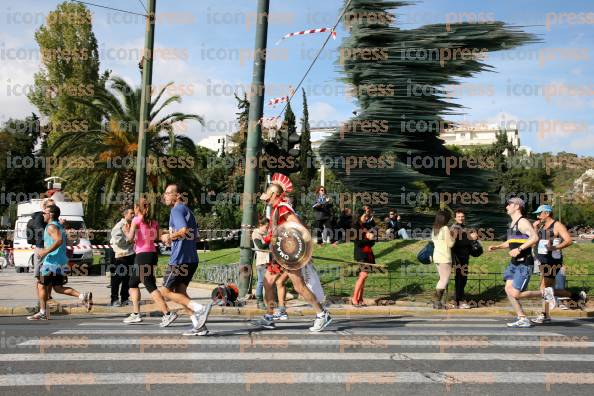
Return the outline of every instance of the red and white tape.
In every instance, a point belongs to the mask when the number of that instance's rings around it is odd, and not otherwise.
[[[112,245],[106,244],[108,245],[87,245],[67,246],[68,251],[69,250],[95,249],[107,249],[112,248]],[[212,241],[225,240],[233,238],[240,230],[236,230],[226,237],[215,238],[205,239],[200,239],[199,242],[208,242]],[[35,246],[31,245],[29,246],[17,247],[13,248],[9,248],[5,247],[4,250],[30,250],[35,248]],[[162,247],[167,245],[160,243],[155,243],[155,246]]]
[[[285,97],[274,98],[270,99],[268,103],[269,106],[273,106],[280,103],[288,102],[289,98],[289,96],[283,96]]]
[[[332,37],[335,41],[336,37],[336,31],[332,28],[319,28],[317,29],[312,29],[291,33],[287,34],[282,38],[275,44],[277,45],[284,40],[294,36],[303,35],[307,35],[311,34],[320,33],[331,32]]]

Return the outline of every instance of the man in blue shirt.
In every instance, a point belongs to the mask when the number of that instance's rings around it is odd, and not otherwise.
[[[205,325],[211,308],[211,303],[205,306],[191,300],[187,293],[187,288],[198,266],[198,259],[196,242],[198,238],[198,229],[194,215],[186,204],[187,198],[187,192],[178,184],[169,184],[166,189],[164,195],[164,203],[171,208],[169,224],[169,233],[161,235],[161,241],[165,244],[172,247],[172,251],[168,268],[165,273],[161,293],[164,297],[186,307],[193,312],[191,318],[193,326],[182,335],[190,336],[203,336],[208,334],[208,330]]]

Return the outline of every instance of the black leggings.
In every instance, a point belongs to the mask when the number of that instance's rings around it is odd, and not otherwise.
[[[130,275],[129,288],[138,288],[140,283],[143,283],[149,293],[157,290],[155,273],[156,273],[158,257],[157,252],[152,252],[148,253],[136,253],[134,264]]]

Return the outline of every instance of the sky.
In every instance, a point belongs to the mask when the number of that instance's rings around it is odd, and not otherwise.
[[[494,19],[518,26],[538,36],[542,42],[511,50],[489,54],[487,61],[495,69],[461,81],[462,85],[453,91],[454,101],[464,106],[462,113],[448,118],[468,125],[483,123],[516,124],[520,131],[521,143],[536,152],[572,152],[582,155],[594,155],[594,3],[590,0],[557,1],[547,0],[447,0],[425,0],[399,9],[395,24],[403,29],[413,29],[424,24],[463,21],[477,23]],[[182,95],[183,103],[171,106],[170,111],[181,111],[203,115],[207,125],[188,124],[179,129],[198,142],[205,140],[216,141],[213,136],[230,134],[237,130],[235,93],[243,93],[251,83],[255,26],[256,0],[157,0],[157,21],[155,35],[156,58],[154,65],[153,85],[160,87],[173,80],[173,92]],[[266,100],[287,95],[290,86],[296,86],[326,37],[322,34],[294,37],[275,44],[286,33],[308,29],[334,26],[340,13],[341,0],[271,0],[266,75]],[[50,0],[3,1],[0,5],[0,122],[38,112],[25,96],[40,65],[34,33],[60,1]],[[101,70],[109,69],[135,86],[140,84],[138,65],[144,41],[144,17],[90,6],[93,16],[93,28],[99,44]],[[331,40],[304,83],[308,96],[311,124],[313,128],[340,124],[348,119],[358,105],[353,98],[344,94],[338,47],[348,34],[340,24],[337,40]],[[143,13],[147,0],[89,0],[93,3]],[[278,116],[282,108],[265,105],[264,117]],[[296,94],[293,103],[294,112],[301,117],[301,94]]]

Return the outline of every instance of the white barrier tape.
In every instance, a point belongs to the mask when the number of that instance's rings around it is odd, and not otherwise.
[[[87,245],[67,246],[68,250],[92,249],[107,249],[112,248],[112,245]],[[232,234],[226,237],[203,239],[198,240],[197,242],[206,242],[222,240],[228,240],[234,237],[236,233],[232,233]],[[11,248],[5,247],[4,250],[32,250],[36,247],[32,245],[26,247],[21,247]],[[167,245],[160,243],[155,243],[155,246],[162,247],[166,247]]]

